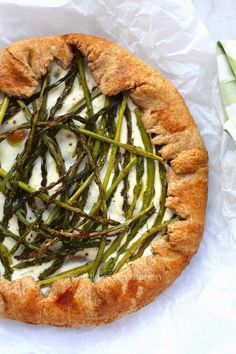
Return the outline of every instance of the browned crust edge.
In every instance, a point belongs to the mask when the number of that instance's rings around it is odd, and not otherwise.
[[[182,219],[168,226],[167,235],[152,243],[153,255],[143,257],[129,264],[125,269],[114,275],[93,283],[88,279],[63,279],[54,283],[47,297],[43,297],[35,280],[30,276],[14,281],[0,280],[0,315],[4,317],[32,323],[71,327],[90,326],[106,323],[132,312],[149,303],[172,283],[181,273],[197,250],[203,233],[207,195],[207,154],[197,128],[182,98],[172,84],[160,74],[122,48],[104,39],[89,35],[79,34],[72,34],[62,36],[28,39],[14,43],[0,52],[0,91],[15,96],[30,97],[36,89],[38,80],[45,72],[50,62],[56,59],[65,68],[70,64],[72,57],[71,45],[76,45],[87,58],[94,78],[104,95],[112,95],[122,91],[129,90],[135,103],[144,110],[143,122],[148,132],[154,134],[153,143],[162,145],[161,152],[162,156],[169,161],[167,206],[173,210]]]

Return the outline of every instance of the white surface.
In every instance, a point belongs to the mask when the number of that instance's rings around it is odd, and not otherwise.
[[[231,39],[236,39],[236,23],[235,19],[236,7],[236,0],[193,0],[194,6],[195,4],[196,9],[211,35],[214,40]]]
[[[205,234],[199,251],[181,277],[166,291],[150,305],[136,313],[111,324],[99,328],[81,329],[61,329],[29,325],[0,319],[0,353],[20,354],[45,353],[55,354],[74,353],[123,353],[206,354],[235,354],[236,342],[235,336],[236,326],[236,249],[235,245],[236,213],[235,197],[236,193],[235,162],[236,147],[234,142],[225,135],[221,149],[222,125],[216,112],[222,113],[216,86],[216,72],[215,46],[208,33],[198,17],[190,1],[165,0],[161,1],[142,0],[138,1],[124,0],[111,2],[107,0],[89,1],[68,2],[60,1],[61,7],[56,6],[54,1],[40,2],[40,7],[36,7],[35,2],[28,10],[23,6],[8,5],[0,4],[0,46],[26,36],[33,36],[76,31],[88,32],[107,37],[123,45],[168,76],[180,90],[197,122],[208,149],[210,160],[209,201]]]

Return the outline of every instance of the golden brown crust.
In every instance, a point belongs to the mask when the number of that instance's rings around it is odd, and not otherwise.
[[[48,66],[54,60],[58,60],[63,67],[67,67],[72,59],[72,53],[70,49],[60,37],[47,37],[47,39],[42,38],[22,40],[11,45],[2,50],[0,56],[0,71],[1,75],[0,86],[0,91],[4,92],[11,96],[29,97],[33,94],[38,84],[38,79],[45,74]]]
[[[172,84],[161,75],[125,50],[110,42],[94,36],[79,34],[64,35],[66,36],[30,39],[14,43],[0,52],[0,91],[20,97],[29,97],[36,89],[38,80],[45,72],[50,63],[56,58],[64,68],[69,65],[72,58],[71,46],[77,46],[87,58],[94,78],[104,95],[113,95],[121,91],[129,90],[135,103],[144,110],[143,122],[148,132],[153,133],[153,144],[162,145],[161,152],[163,157],[169,161],[167,206],[179,216],[180,220],[168,226],[167,234],[152,244],[153,255],[143,257],[131,263],[115,275],[102,279],[94,284],[88,279],[63,279],[54,283],[48,296],[44,297],[33,278],[28,276],[13,282],[0,279],[0,316],[27,322],[73,327],[96,325],[106,323],[138,309],[151,301],[171,284],[181,273],[197,250],[203,233],[207,195],[207,154],[197,128],[182,98]]]

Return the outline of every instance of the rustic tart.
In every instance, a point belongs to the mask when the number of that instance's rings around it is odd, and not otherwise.
[[[139,309],[149,303],[171,284],[181,273],[197,250],[203,233],[207,195],[208,156],[197,128],[184,101],[176,89],[165,77],[119,46],[102,38],[81,34],[70,34],[61,36],[27,39],[14,43],[0,51],[0,289],[0,316],[30,323],[72,327],[90,326],[107,323]]]

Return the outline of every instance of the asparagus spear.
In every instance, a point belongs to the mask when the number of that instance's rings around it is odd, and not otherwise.
[[[1,124],[3,120],[7,110],[9,104],[9,100],[8,96],[5,96],[2,103],[0,107],[0,124]]]
[[[127,213],[130,207],[128,199],[128,192],[130,187],[129,182],[128,176],[127,175],[124,179],[124,186],[122,191],[123,199],[123,207],[124,215],[127,216]],[[127,143],[131,145],[133,143],[132,134],[132,125],[131,114],[128,105],[126,107],[125,113],[127,129]],[[131,154],[126,149],[124,153],[123,164],[123,169],[128,164],[131,158]]]
[[[0,243],[0,258],[1,262],[4,267],[5,271],[4,276],[5,279],[11,280],[11,275],[13,272],[12,266],[12,261],[7,248],[3,243]]]
[[[59,269],[60,269],[64,262],[66,257],[64,256],[60,256],[55,258],[52,263],[49,267],[39,274],[39,280],[42,280],[50,276],[54,273]]]
[[[87,109],[87,114],[89,118],[93,115],[93,108],[90,91],[89,91],[85,74],[84,69],[83,60],[83,56],[79,53],[78,52],[77,63],[80,76],[80,79],[82,87],[84,93],[84,97],[86,101]]]
[[[93,264],[93,262],[92,262],[85,263],[87,264],[75,268],[64,272],[62,272],[54,276],[38,281],[38,285],[41,287],[44,287],[49,285],[60,279],[67,277],[76,277],[86,273],[90,270]]]
[[[120,260],[116,266],[114,270],[114,273],[118,272],[124,265],[129,259],[136,251],[143,242],[148,238],[152,236],[165,229],[170,222],[171,221],[167,221],[167,222],[152,228],[147,231],[136,241],[127,249],[125,254]]]
[[[48,255],[42,258],[36,258],[32,260],[28,260],[24,261],[18,263],[13,266],[14,269],[22,269],[34,266],[37,266],[42,264],[47,263],[51,261],[55,258],[55,255]]]
[[[166,172],[164,164],[159,164],[159,171],[161,187],[161,192],[159,204],[159,210],[154,222],[152,226],[153,228],[156,227],[161,224],[162,221],[165,213],[166,208],[165,206],[167,191]],[[150,244],[153,240],[157,234],[153,233],[155,234],[150,235],[140,247],[135,255],[134,255],[130,257],[130,261],[132,261],[142,256],[145,250]]]
[[[25,115],[26,120],[30,123],[32,116],[32,115],[28,107],[23,100],[18,99],[17,102],[23,111]]]
[[[100,135],[91,131],[85,129],[81,127],[77,127],[77,130],[81,133],[85,135],[90,136],[95,139],[97,139],[108,143],[113,145],[117,147],[120,147],[131,152],[132,153],[136,155],[138,155],[149,158],[149,159],[156,160],[162,162],[165,160],[161,157],[143,149],[135,146],[119,142],[109,138],[105,136]]]
[[[77,114],[82,111],[82,110],[86,108],[86,101],[85,97],[83,98],[74,104],[68,112],[68,114],[70,113]],[[101,92],[97,90],[95,90],[95,91],[91,93],[91,99],[92,101],[98,97],[101,96]]]
[[[75,64],[76,63],[72,63],[71,69],[69,70],[68,75],[65,80],[65,87],[60,96],[58,97],[56,102],[54,106],[51,108],[48,120],[52,120],[58,110],[62,107],[66,97],[69,95],[72,89],[76,75],[77,75],[77,68]]]

